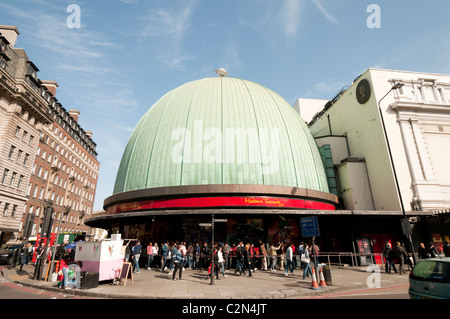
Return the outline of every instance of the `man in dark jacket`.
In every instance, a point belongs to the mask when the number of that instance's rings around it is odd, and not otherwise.
[[[389,266],[388,273],[392,273],[391,272],[392,267],[394,271],[396,273],[398,273],[398,272],[395,265],[396,253],[394,249],[392,249],[390,244],[388,244],[389,249],[387,253],[388,255],[388,259]]]
[[[408,258],[408,255],[405,249],[401,244],[400,242],[397,242],[395,249],[394,247],[395,255],[399,261],[399,270],[400,274],[402,274],[406,273],[403,267],[404,266],[405,258],[405,257]]]
[[[241,243],[236,247],[236,263],[235,274],[234,272],[235,276],[238,270],[239,270],[239,274],[240,276],[243,272],[245,274],[244,266],[243,265],[244,249],[243,242],[239,242]]]
[[[134,262],[133,268],[133,272],[135,272],[135,270],[137,270],[136,273],[140,274],[139,264],[139,260],[142,250],[142,246],[140,243],[140,241],[137,241],[136,245],[132,248],[132,258]]]

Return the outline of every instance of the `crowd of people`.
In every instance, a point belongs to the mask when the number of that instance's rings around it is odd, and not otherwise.
[[[397,242],[395,248],[388,241],[383,249],[383,254],[385,261],[385,272],[390,273],[393,271],[400,274],[406,274],[404,267],[408,267],[409,271],[413,269],[413,258],[410,253],[408,253],[405,247],[404,243]],[[424,243],[420,243],[417,253],[419,260],[423,259],[439,257],[439,253],[434,245],[434,242],[430,242],[427,249]],[[445,257],[450,257],[450,249],[448,243],[444,242],[442,249]],[[398,270],[396,266],[396,261],[399,266]]]
[[[252,242],[246,243],[242,241],[232,244],[217,242],[212,246],[205,242],[189,243],[182,241],[177,241],[157,243],[152,242],[143,246],[139,240],[127,246],[124,260],[133,264],[133,273],[139,274],[141,266],[147,269],[153,268],[171,275],[173,280],[179,280],[183,279],[182,275],[184,269],[208,270],[206,280],[212,276],[220,280],[220,273],[223,278],[227,278],[227,273],[234,269],[234,275],[239,276],[248,274],[249,278],[258,269],[265,271],[284,271],[286,276],[293,273],[298,267],[303,273],[303,278],[311,276],[311,257],[318,255],[319,249],[316,244],[314,253],[309,245],[303,242],[299,244],[288,243],[266,244],[260,240],[256,245]]]

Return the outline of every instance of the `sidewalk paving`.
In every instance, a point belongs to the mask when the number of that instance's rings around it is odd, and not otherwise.
[[[183,280],[179,280],[173,281],[168,272],[161,272],[157,269],[148,269],[141,268],[140,274],[133,274],[133,280],[128,279],[125,285],[113,285],[111,281],[101,282],[98,287],[89,289],[76,289],[64,290],[57,287],[57,282],[48,282],[40,280],[33,280],[34,265],[26,265],[21,272],[19,266],[9,269],[5,266],[0,266],[1,274],[6,280],[25,286],[87,297],[131,299],[291,299],[340,293],[348,291],[363,290],[392,287],[409,285],[409,272],[403,275],[385,273],[383,267],[380,272],[373,272],[366,267],[347,267],[331,266],[331,285],[315,290],[311,289],[312,283],[311,278],[302,279],[303,270],[295,269],[293,275],[285,276],[284,271],[262,271],[258,269],[252,276],[234,276],[234,269],[230,270],[225,278],[220,275],[219,280],[215,279],[215,284],[211,285],[206,270],[193,270],[187,269],[183,271]],[[379,286],[374,285],[379,282]]]

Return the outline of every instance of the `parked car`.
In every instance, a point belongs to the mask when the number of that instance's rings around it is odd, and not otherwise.
[[[15,250],[21,246],[20,244],[4,244],[0,249],[0,264],[10,264],[11,260],[13,256],[14,250]]]
[[[421,260],[413,269],[410,274],[409,279],[410,284],[409,293],[411,299],[450,299],[450,257],[444,258],[433,258]]]

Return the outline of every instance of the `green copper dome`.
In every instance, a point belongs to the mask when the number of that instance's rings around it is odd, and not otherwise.
[[[167,93],[150,108],[138,123],[128,142],[123,155],[115,182],[114,194],[136,190],[159,187],[212,184],[235,184],[268,185],[295,187],[328,192],[327,180],[319,152],[315,142],[307,126],[299,115],[282,97],[270,90],[256,83],[240,79],[224,77],[202,79],[187,83]]]

